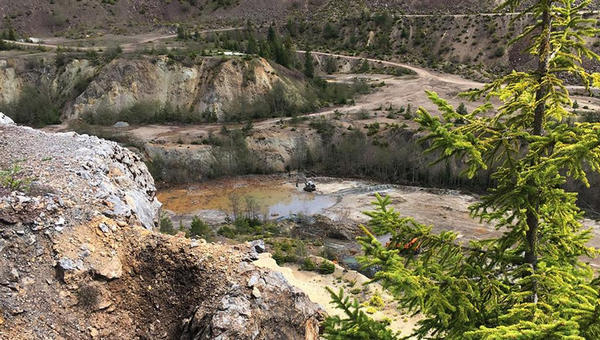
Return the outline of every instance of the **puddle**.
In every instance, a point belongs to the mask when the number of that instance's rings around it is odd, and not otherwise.
[[[334,197],[323,195],[304,193],[292,193],[289,198],[272,205],[267,205],[269,216],[275,216],[286,217],[299,214],[310,215],[320,214],[326,209],[331,207],[337,203],[337,199]]]
[[[230,214],[236,209],[243,212],[250,211],[259,216],[273,219],[299,214],[312,215],[321,213],[326,209],[331,207],[338,202],[337,196],[314,193],[308,193],[288,182],[280,178],[271,179],[267,178],[249,178],[238,178],[213,181],[196,185],[159,190],[157,197],[163,204],[165,209],[170,210],[177,214],[194,214],[206,211],[220,211]]]

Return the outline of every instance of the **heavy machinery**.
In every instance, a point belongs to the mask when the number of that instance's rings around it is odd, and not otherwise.
[[[316,191],[316,185],[311,181],[306,178],[303,174],[299,174],[297,178],[296,179],[296,185],[297,189],[301,180],[305,183],[304,184],[303,190],[307,192],[312,192]]]
[[[311,181],[307,181],[306,183],[305,181],[305,185],[303,189],[303,190],[307,192],[312,192],[316,191],[316,185]]]

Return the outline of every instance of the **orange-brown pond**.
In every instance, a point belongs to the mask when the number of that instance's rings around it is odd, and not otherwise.
[[[232,178],[220,179],[208,182],[191,185],[168,188],[158,191],[157,197],[163,204],[165,209],[172,211],[178,215],[187,215],[194,214],[204,211],[218,211],[230,214],[235,210],[246,211],[250,209],[254,212],[270,218],[285,217],[296,214],[312,215],[320,213],[336,204],[338,200],[337,196],[303,192],[301,183],[297,188],[293,180],[277,176],[246,176]]]

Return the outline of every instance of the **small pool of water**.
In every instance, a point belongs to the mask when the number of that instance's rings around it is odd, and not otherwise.
[[[235,209],[242,212],[251,210],[261,216],[272,219],[300,214],[311,215],[318,214],[338,203],[338,196],[304,192],[301,188],[296,188],[294,184],[280,178],[271,179],[250,177],[218,180],[184,187],[170,188],[158,191],[157,197],[163,204],[165,209],[170,210],[177,214],[193,214],[203,211],[221,211],[231,215]]]
[[[307,193],[292,193],[287,199],[271,205],[265,204],[268,210],[269,216],[275,216],[286,217],[299,214],[309,215],[313,215],[321,213],[326,209],[332,207],[338,200],[334,197],[323,195]]]

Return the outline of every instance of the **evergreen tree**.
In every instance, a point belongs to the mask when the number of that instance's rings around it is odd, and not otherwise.
[[[172,235],[176,233],[172,222],[170,218],[166,215],[162,215],[160,219],[160,227],[159,229],[161,233]]]
[[[267,41],[271,44],[275,43],[278,39],[274,24],[271,24],[268,30],[267,39]]]
[[[331,74],[337,72],[338,66],[335,57],[328,57],[325,64],[325,71],[327,74]]]
[[[295,21],[294,21],[290,18],[289,17],[286,24],[286,28],[288,32],[291,37],[296,37],[298,34],[298,27]]]
[[[285,67],[289,67],[290,57],[287,50],[285,44],[284,46],[278,38],[275,42],[271,43],[271,50],[273,53],[275,62]]]
[[[456,110],[457,113],[463,116],[468,114],[468,112],[465,104],[461,102]]]
[[[15,30],[11,27],[8,28],[7,40],[16,41],[17,39]]]
[[[314,78],[314,66],[312,56],[310,50],[305,51],[304,69],[304,73],[306,77],[310,78]]]
[[[203,238],[207,240],[209,242],[212,237],[212,231],[209,225],[198,217],[196,216],[195,216],[192,221],[192,222],[190,226],[189,236],[198,236]]]
[[[370,68],[370,66],[367,60],[366,59],[362,59],[361,66],[359,68],[359,72],[364,73],[369,72]]]
[[[585,44],[586,39],[597,34],[594,20],[583,18],[582,11],[591,2],[571,0],[538,0],[526,3],[528,9],[522,15],[532,15],[534,24],[517,37],[529,42],[529,50],[539,62],[534,72],[514,72],[468,94],[471,99],[496,97],[503,103],[493,115],[484,114],[494,108],[488,103],[467,114],[461,114],[432,91],[427,94],[441,112],[441,117],[432,115],[423,108],[418,109],[416,120],[427,134],[424,139],[430,146],[429,151],[441,154],[440,161],[457,156],[467,164],[465,175],[472,179],[478,172],[490,169],[495,184],[481,200],[470,207],[472,216],[493,225],[502,233],[498,238],[459,243],[455,232],[432,233],[432,228],[400,215],[390,207],[391,199],[378,196],[375,211],[367,213],[371,218],[361,242],[366,255],[360,259],[363,265],[382,268],[374,277],[398,300],[400,308],[409,313],[420,313],[423,317],[414,331],[413,337],[444,339],[600,339],[600,278],[582,258],[597,256],[597,250],[586,245],[591,236],[581,223],[582,213],[576,204],[577,194],[563,188],[568,179],[575,180],[589,186],[586,171],[600,172],[600,123],[570,123],[572,101],[560,75],[571,74],[579,77],[585,86],[600,86],[600,74],[590,74],[582,67],[582,57],[600,60]],[[381,330],[375,321],[361,317],[341,295],[334,294],[335,302],[346,311],[347,318],[329,319],[324,332],[328,338],[380,339],[369,330]],[[507,0],[500,8],[514,10],[525,4],[523,0]],[[374,236],[391,234],[391,241],[384,246]]]
[[[259,50],[259,55],[264,58],[269,59],[273,58],[273,54],[270,46],[268,42],[264,40],[262,40],[260,41]]]
[[[335,39],[338,38],[338,31],[337,27],[336,27],[329,22],[327,22],[324,27],[323,30],[323,38],[327,40]]]
[[[186,40],[188,36],[187,37],[187,33],[182,25],[178,25],[177,28],[177,39],[182,40]]]
[[[260,51],[258,51],[258,46],[253,34],[251,33],[250,33],[247,44],[246,49],[246,53],[249,54],[256,54]]]

